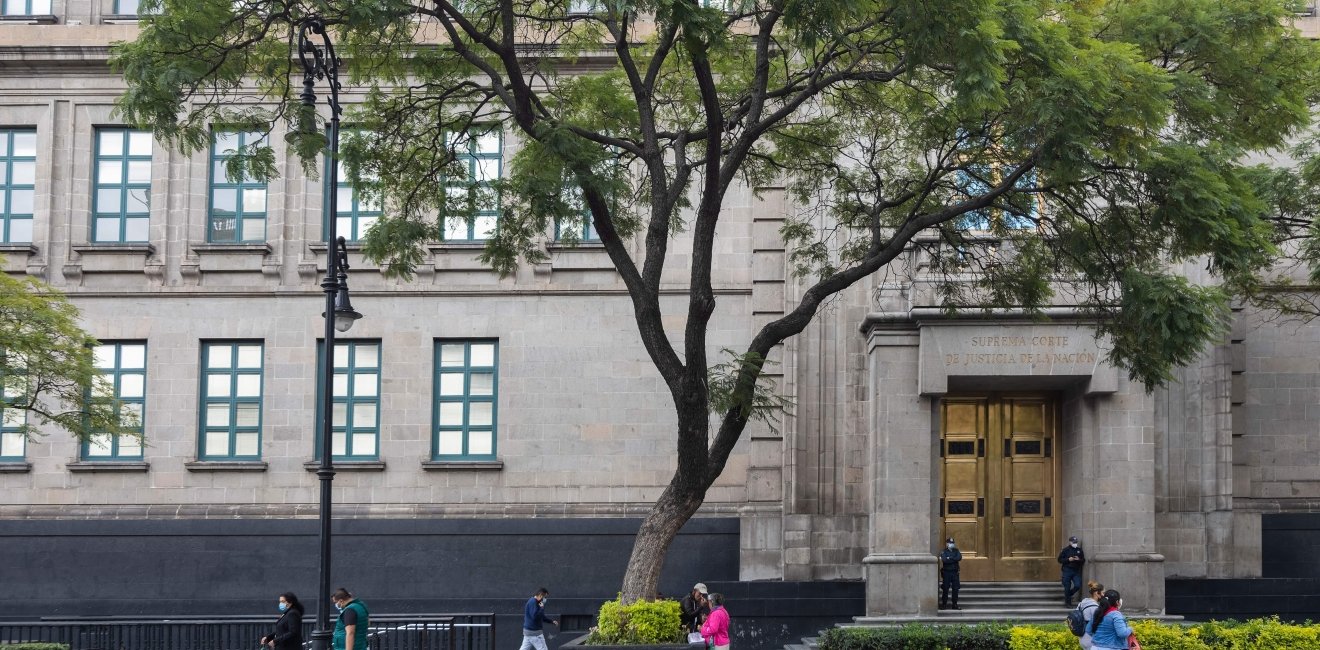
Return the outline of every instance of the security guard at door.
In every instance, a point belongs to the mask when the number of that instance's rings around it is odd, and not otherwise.
[[[960,587],[959,564],[962,558],[962,554],[956,547],[955,540],[951,537],[946,540],[946,549],[940,554],[941,566],[941,582],[939,608],[944,610],[949,600],[949,592],[952,591],[952,609],[959,610],[958,601],[958,595]]]

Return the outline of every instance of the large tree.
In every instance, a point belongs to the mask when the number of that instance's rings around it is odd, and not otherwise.
[[[122,415],[95,365],[93,351],[97,341],[80,328],[78,311],[63,294],[34,278],[12,276],[0,271],[0,416],[8,433],[31,438],[40,435],[42,426],[49,424],[63,429],[84,442],[99,434],[135,434],[136,416]]]
[[[625,601],[653,596],[666,549],[682,525],[697,511],[762,400],[761,369],[773,347],[804,330],[825,300],[893,263],[906,248],[924,247],[950,309],[969,304],[1033,310],[1062,299],[1092,313],[1112,346],[1111,360],[1152,386],[1222,333],[1229,296],[1252,288],[1275,251],[1276,232],[1260,187],[1269,175],[1242,163],[1250,153],[1278,148],[1308,126],[1317,88],[1317,48],[1290,30],[1287,0],[363,0],[146,0],[141,37],[118,48],[113,62],[128,80],[121,115],[189,151],[206,145],[211,124],[240,124],[281,131],[310,168],[326,142],[316,115],[298,103],[301,71],[291,58],[298,23],[313,14],[323,16],[346,62],[348,87],[365,93],[345,117],[364,133],[344,146],[352,178],[384,196],[388,212],[367,236],[367,252],[405,276],[449,224],[502,210],[481,258],[501,274],[546,256],[542,244],[556,219],[576,219],[584,207],[631,298],[642,343],[668,388],[676,415],[676,471],[640,528],[622,588]],[[708,358],[708,327],[715,306],[713,258],[724,201],[732,186],[784,184],[803,211],[782,229],[805,290],[784,316],[765,325],[725,364]],[[466,177],[456,161],[482,129],[495,124],[517,135],[521,146],[501,180],[488,187]],[[665,330],[660,295],[661,277],[686,272],[689,291],[682,332]],[[261,177],[274,173],[271,152],[253,148],[234,159]],[[1209,266],[1216,282],[1193,285],[1175,270],[1193,259]],[[686,268],[665,269],[679,241]]]

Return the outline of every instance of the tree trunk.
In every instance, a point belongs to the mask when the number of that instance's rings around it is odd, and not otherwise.
[[[622,600],[625,604],[640,600],[650,600],[656,597],[659,578],[669,547],[680,529],[696,512],[704,501],[705,487],[684,489],[676,487],[679,482],[678,472],[654,505],[638,531],[622,585]]]

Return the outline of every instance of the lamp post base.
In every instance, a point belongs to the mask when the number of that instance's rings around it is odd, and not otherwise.
[[[331,646],[333,637],[333,631],[328,629],[323,629],[319,630],[314,630],[311,634],[311,646],[312,650],[331,650]]]

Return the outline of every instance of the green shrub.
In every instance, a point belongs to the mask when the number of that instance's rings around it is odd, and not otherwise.
[[[918,624],[911,624],[900,627],[892,628],[874,628],[860,627],[834,628],[826,631],[820,642],[821,650],[1008,650],[1010,625],[1002,624],[993,624],[933,626]]]
[[[1150,648],[1154,650],[1209,650],[1210,648],[1198,634],[1193,633],[1191,629],[1178,624],[1164,624],[1154,621],[1133,621],[1131,625],[1143,648]]]
[[[835,628],[826,631],[820,641],[821,650],[1073,650],[1079,647],[1077,639],[1062,624],[1010,626],[1006,624],[969,626],[959,625],[933,626],[915,624],[894,628]],[[1187,625],[1162,623],[1155,621],[1136,621],[1132,624],[1144,650],[1320,650],[1320,625],[1293,625],[1282,623],[1276,617],[1243,622],[1225,621]]]
[[[1313,625],[1292,625],[1283,623],[1276,617],[1255,619],[1240,623],[1235,621],[1213,622],[1191,627],[1188,632],[1203,640],[1213,650],[1320,650],[1320,628]]]
[[[19,643],[17,644],[0,644],[0,650],[69,650],[69,646],[64,644],[50,643]]]
[[[604,602],[599,611],[597,624],[586,641],[587,645],[607,645],[626,644],[633,645],[679,643],[686,641],[682,630],[679,602],[672,600],[638,601],[626,606],[622,605],[619,599]]]
[[[1012,628],[1008,647],[1012,650],[1073,650],[1080,647],[1078,640],[1070,631],[1059,626],[1020,626]]]

